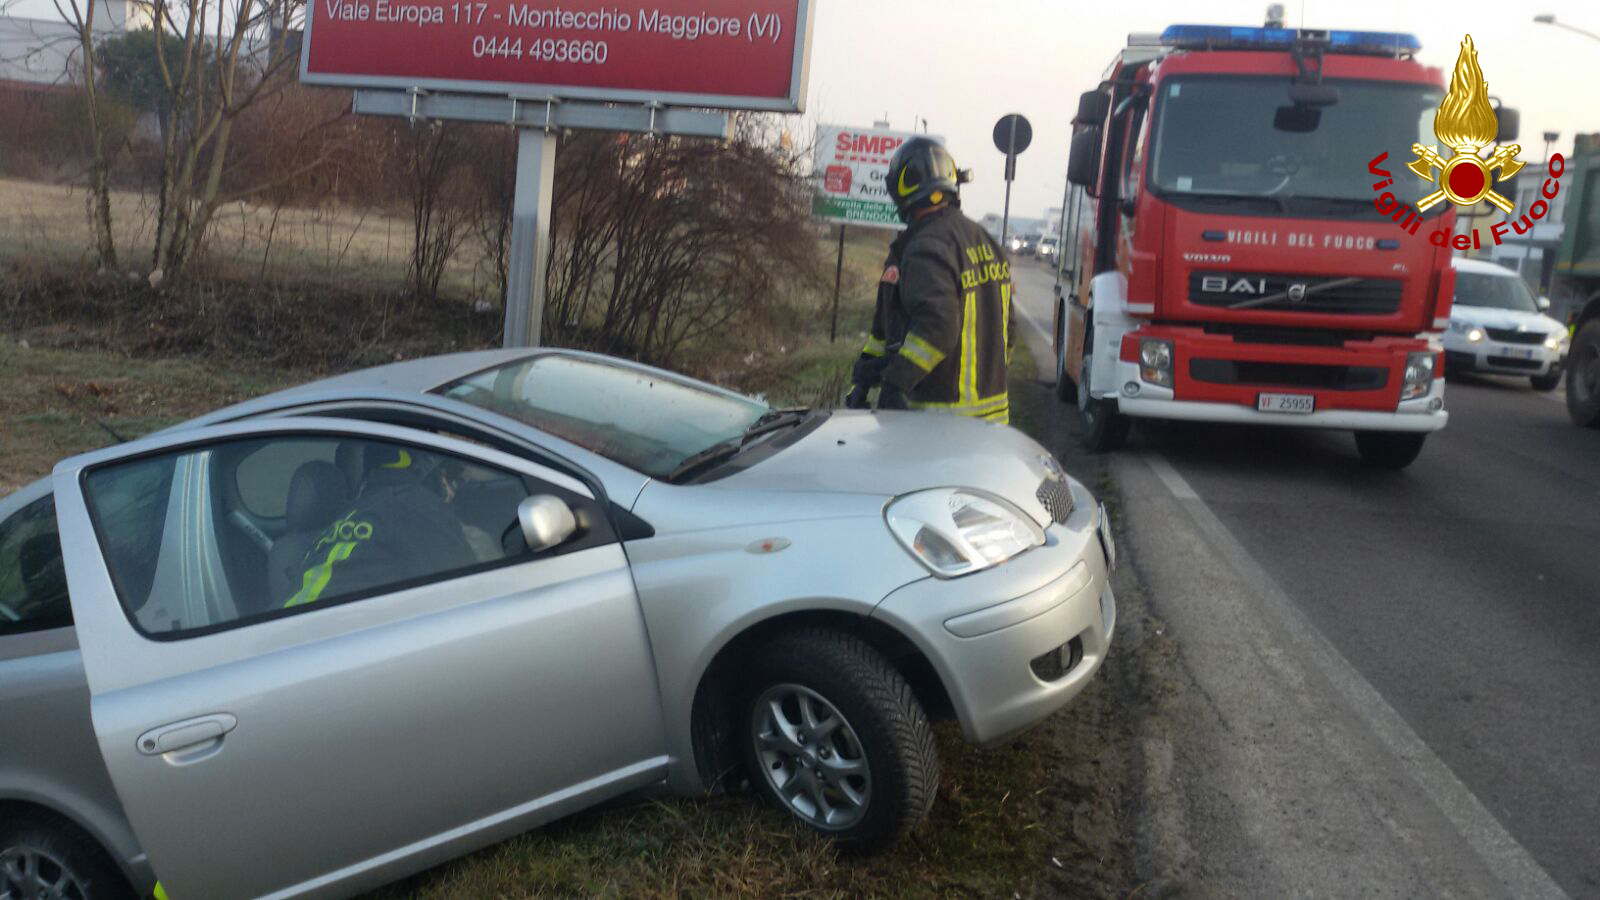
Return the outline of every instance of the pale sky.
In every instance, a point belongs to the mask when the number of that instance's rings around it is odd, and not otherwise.
[[[911,130],[914,118],[925,118],[932,133],[943,135],[961,167],[973,169],[978,180],[963,188],[964,205],[973,216],[1000,211],[1004,193],[1003,158],[992,144],[993,123],[1004,113],[1022,112],[1034,126],[1034,142],[1020,158],[1011,209],[1020,217],[1037,217],[1062,201],[1071,119],[1078,94],[1093,87],[1130,32],[1157,32],[1172,23],[1261,25],[1267,4],[1264,0],[1123,0],[815,0],[816,15],[807,113],[793,119],[791,129],[808,139],[818,122],[865,127],[886,116],[894,128]],[[1532,20],[1536,13],[1549,13],[1578,28],[1600,34],[1600,5],[1590,0],[1531,0],[1531,4],[1480,0],[1285,0],[1288,26],[1411,32],[1421,40],[1421,62],[1450,71],[1464,33],[1472,33],[1490,93],[1521,112],[1522,160],[1542,160],[1542,131],[1560,131],[1556,149],[1570,149],[1574,132],[1600,132],[1600,41]],[[55,15],[50,0],[0,0],[13,15],[44,17]],[[629,6],[633,0],[608,0],[607,5]]]
[[[1070,128],[1078,94],[1093,87],[1130,32],[1158,32],[1173,23],[1261,25],[1267,2],[1210,0],[1117,2],[1048,0],[818,0],[806,122],[867,126],[886,115],[894,128],[911,130],[913,117],[927,118],[930,132],[943,135],[961,167],[974,169],[976,182],[963,187],[963,205],[972,216],[1000,212],[1004,196],[1003,157],[992,145],[992,126],[1001,115],[1018,111],[1032,122],[1035,141],[1019,159],[1012,201],[1013,215],[1036,217],[1062,202]],[[1549,13],[1574,26],[1600,34],[1600,4],[1583,0],[1532,0],[1531,4],[1464,0],[1305,0],[1303,25],[1313,28],[1400,31],[1416,34],[1422,44],[1419,60],[1450,72],[1464,34],[1471,32],[1490,93],[1521,112],[1522,159],[1531,163],[1543,155],[1542,131],[1560,131],[1555,149],[1570,150],[1574,132],[1600,132],[1600,41],[1533,21],[1534,14]],[[1300,0],[1284,0],[1288,27],[1302,26]]]

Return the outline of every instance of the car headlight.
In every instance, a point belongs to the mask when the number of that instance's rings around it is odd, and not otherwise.
[[[1553,351],[1561,349],[1562,345],[1566,343],[1566,334],[1559,332],[1547,334],[1544,344],[1546,348]]]
[[[892,502],[886,510],[886,520],[891,530],[905,547],[937,576],[948,578],[969,574],[991,567],[1045,542],[1044,532],[1035,521],[1011,504],[995,496],[970,489],[941,488],[905,495]]]
[[[1474,343],[1483,341],[1485,337],[1484,331],[1478,327],[1468,327],[1466,330],[1466,338],[1469,342]]]

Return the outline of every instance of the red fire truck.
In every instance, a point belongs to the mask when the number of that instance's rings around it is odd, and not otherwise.
[[[1079,406],[1086,443],[1094,450],[1115,449],[1126,439],[1132,417],[1351,429],[1364,460],[1397,469],[1415,460],[1428,434],[1444,427],[1442,352],[1437,337],[1447,325],[1454,284],[1449,248],[1429,243],[1432,230],[1453,231],[1455,216],[1450,202],[1392,217],[1375,210],[1375,200],[1418,197],[1428,185],[1407,170],[1413,143],[1434,146],[1433,117],[1446,91],[1440,72],[1414,61],[1419,42],[1405,34],[1175,24],[1158,36],[1133,35],[1096,88],[1080,97],[1071,146],[1066,234],[1074,235],[1058,270],[1055,323],[1058,396]],[[1514,129],[1515,114],[1502,113],[1501,124]]]

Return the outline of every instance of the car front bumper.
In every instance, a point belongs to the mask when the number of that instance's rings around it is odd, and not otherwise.
[[[1486,340],[1475,343],[1447,339],[1444,346],[1446,352],[1445,373],[1473,371],[1507,375],[1540,376],[1549,374],[1551,368],[1561,362],[1563,352],[1559,349],[1552,350],[1542,345],[1515,344]]]
[[[1106,657],[1115,620],[1115,601],[1108,577],[1116,555],[1106,514],[1085,490],[1074,490],[1076,508],[1066,523],[1053,525],[1046,531],[1046,543],[991,569],[965,577],[945,580],[930,577],[904,586],[884,599],[872,616],[895,627],[915,642],[939,675],[967,739],[977,744],[992,744],[1035,725],[1073,699],[1087,685]]]

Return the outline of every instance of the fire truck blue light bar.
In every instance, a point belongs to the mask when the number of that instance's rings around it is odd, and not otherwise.
[[[1273,49],[1290,47],[1300,40],[1326,40],[1329,52],[1390,55],[1414,53],[1421,49],[1419,40],[1412,34],[1368,31],[1336,31],[1324,32],[1284,28],[1178,24],[1169,26],[1161,35],[1162,44],[1169,47],[1191,49]]]

